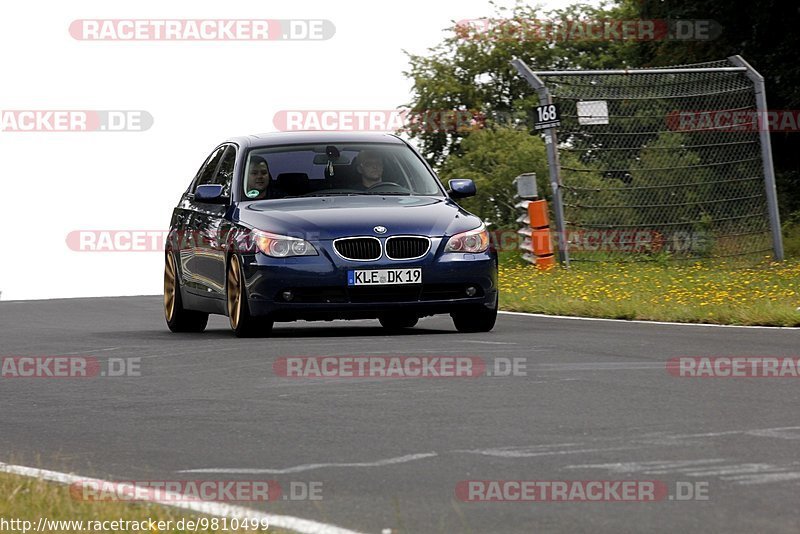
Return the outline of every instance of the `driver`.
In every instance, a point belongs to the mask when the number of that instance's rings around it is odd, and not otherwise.
[[[366,190],[377,185],[383,181],[383,160],[379,152],[367,149],[360,152],[358,156],[358,160],[357,171],[361,177],[360,185]]]

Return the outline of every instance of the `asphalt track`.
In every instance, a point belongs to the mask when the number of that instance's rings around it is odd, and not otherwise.
[[[0,461],[117,480],[236,479],[278,480],[285,490],[291,484],[322,483],[322,500],[244,504],[255,509],[309,519],[362,532],[471,533],[540,532],[797,532],[800,527],[797,496],[800,489],[800,378],[677,378],[666,372],[665,361],[676,356],[800,356],[800,333],[795,329],[743,329],[596,321],[502,315],[492,334],[457,334],[448,317],[427,318],[407,334],[389,336],[375,321],[277,324],[272,338],[239,340],[230,335],[225,317],[213,317],[205,334],[171,334],[163,323],[160,297],[146,297],[0,302],[0,356],[86,355],[98,358],[141,358],[141,376],[84,379],[0,378]],[[525,358],[527,375],[468,378],[375,378],[299,379],[276,376],[272,363],[281,356],[448,355],[481,357],[492,367],[496,358]],[[677,482],[707,484],[708,500],[637,502],[462,502],[454,492],[459,480],[660,480],[676,495]]]

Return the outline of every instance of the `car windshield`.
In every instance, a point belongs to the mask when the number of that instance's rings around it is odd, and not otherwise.
[[[436,179],[416,154],[408,146],[392,144],[339,143],[333,144],[281,146],[250,150],[244,172],[244,186],[245,198],[252,200],[276,199],[280,198],[343,195],[389,195],[442,196],[442,191]]]

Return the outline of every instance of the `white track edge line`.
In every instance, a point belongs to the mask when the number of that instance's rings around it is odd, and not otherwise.
[[[501,310],[497,313],[506,315],[523,316],[550,319],[560,319],[592,321],[658,325],[675,326],[711,327],[724,328],[761,329],[780,330],[798,330],[798,327],[768,326],[744,325],[733,325],[702,323],[691,323],[671,322],[657,321],[617,319],[574,316],[552,315],[522,312],[506,311]]]
[[[229,518],[267,520],[270,526],[291,530],[303,534],[363,534],[358,532],[310,520],[283,515],[273,515],[239,506],[216,502],[175,502],[181,495],[168,492],[164,492],[166,499],[144,499],[148,502],[170,507],[188,510],[196,513]],[[48,470],[8,464],[0,462],[0,472],[12,474],[64,484],[80,483],[111,484],[125,490],[134,488],[134,485],[107,481]]]

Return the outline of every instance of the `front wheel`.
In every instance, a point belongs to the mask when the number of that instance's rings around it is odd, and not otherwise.
[[[484,306],[479,306],[472,308],[468,308],[451,313],[454,324],[457,330],[462,333],[466,333],[489,332],[494,328],[497,316],[497,305],[491,309]]]
[[[173,332],[204,332],[209,318],[207,313],[184,309],[180,290],[179,279],[173,254],[168,251],[165,257],[164,286],[164,304],[165,318],[169,329]]]
[[[244,279],[240,261],[237,256],[233,255],[229,263],[226,281],[226,299],[228,316],[231,328],[237,337],[268,336],[271,332],[273,324],[271,320],[253,317],[250,313],[243,281]]]
[[[380,324],[385,328],[389,330],[399,330],[414,327],[418,322],[419,318],[412,315],[390,314],[379,317]]]

